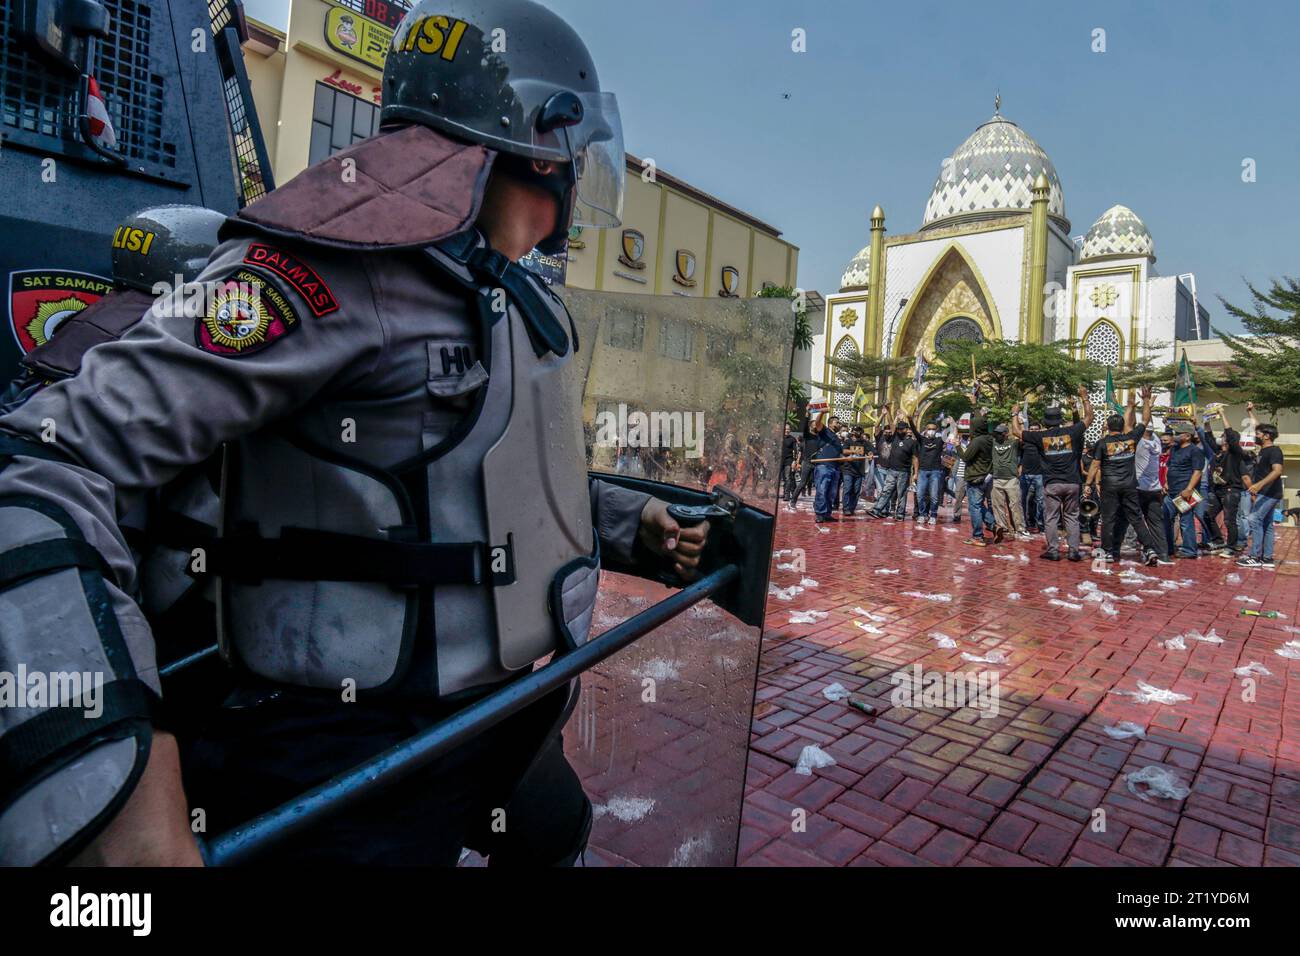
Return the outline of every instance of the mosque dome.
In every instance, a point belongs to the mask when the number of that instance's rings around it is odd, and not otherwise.
[[[1143,256],[1155,259],[1153,238],[1142,220],[1130,209],[1123,205],[1114,205],[1099,217],[1086,234],[1081,249],[1081,262],[1112,258]]]
[[[998,113],[975,130],[943,163],[925,208],[922,229],[964,221],[973,221],[1029,211],[1031,207],[1033,183],[1040,173],[1046,176],[1050,187],[1048,213],[1065,231],[1069,232],[1060,180],[1049,157],[1039,144],[1016,124]]]
[[[847,291],[867,288],[869,278],[871,249],[869,244],[858,252],[846,267],[841,280],[841,291]]]

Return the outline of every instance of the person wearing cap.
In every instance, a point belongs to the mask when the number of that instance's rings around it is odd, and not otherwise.
[[[1042,555],[1043,559],[1059,561],[1059,526],[1063,517],[1066,525],[1069,561],[1081,561],[1079,515],[1081,484],[1080,460],[1083,453],[1083,436],[1092,423],[1093,413],[1086,387],[1081,385],[1078,390],[1083,418],[1068,425],[1063,424],[1063,412],[1059,406],[1048,407],[1044,412],[1045,430],[1022,432],[1018,415],[1019,405],[1014,409],[1011,424],[1012,434],[1036,448],[1043,462],[1045,503],[1044,512],[1046,548]]]
[[[993,441],[991,449],[991,476],[992,480],[991,499],[996,522],[994,534],[995,543],[1001,540],[1003,535],[1012,534],[1026,540],[1030,537],[1024,525],[1024,519],[1020,504],[1020,457],[1022,442],[1010,437],[1010,429],[1006,423],[999,423],[993,430]]]
[[[841,462],[841,479],[843,488],[842,511],[843,516],[854,516],[860,498],[861,490],[866,471],[866,456],[867,452],[865,435],[861,425],[855,425],[850,428],[844,448],[844,456],[853,460]]]
[[[1101,513],[1101,554],[1112,562],[1118,562],[1126,524],[1133,528],[1141,545],[1144,564],[1153,565],[1158,562],[1158,547],[1153,531],[1148,526],[1143,514],[1137,488],[1136,463],[1137,447],[1151,421],[1152,391],[1145,386],[1142,391],[1144,401],[1143,421],[1134,425],[1135,395],[1130,391],[1126,413],[1109,415],[1106,422],[1107,433],[1095,443],[1087,481],[1099,494]]]
[[[986,525],[993,530],[995,538],[999,539],[990,505],[987,487],[992,461],[993,436],[988,432],[985,411],[972,411],[970,423],[972,438],[960,454],[966,465],[965,474],[966,492],[970,513],[972,533],[966,544],[977,547],[987,547],[983,531]],[[971,395],[972,403],[976,402],[977,396]]]
[[[1195,506],[1201,475],[1205,467],[1205,454],[1200,444],[1196,440],[1196,427],[1190,422],[1180,421],[1174,425],[1174,445],[1170,453],[1167,468],[1167,512],[1171,518],[1176,514],[1180,530],[1180,539],[1177,554],[1180,559],[1191,560],[1198,558]],[[1182,508],[1176,503],[1179,498],[1184,503]]]

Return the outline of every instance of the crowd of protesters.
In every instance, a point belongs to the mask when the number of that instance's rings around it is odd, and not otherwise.
[[[1276,426],[1258,421],[1252,404],[1247,405],[1249,427],[1246,436],[1231,428],[1221,407],[1217,413],[1223,427],[1216,438],[1210,422],[1170,421],[1160,433],[1152,428],[1152,392],[1144,387],[1140,420],[1133,392],[1124,411],[1108,413],[1101,437],[1090,444],[1084,438],[1095,417],[1086,389],[1080,388],[1069,422],[1062,406],[1046,407],[1039,421],[1029,421],[1016,405],[1008,422],[993,422],[983,408],[958,421],[949,416],[929,418],[922,424],[883,405],[875,428],[845,423],[824,411],[805,423],[801,437],[786,428],[781,461],[781,494],[793,509],[804,494],[812,492],[814,520],[820,524],[862,514],[865,518],[905,521],[910,497],[914,522],[935,525],[946,502],[951,499],[950,521],[960,523],[965,505],[972,532],[966,543],[977,548],[1042,536],[1044,560],[1069,561],[1083,561],[1085,532],[1092,561],[1117,562],[1127,548],[1145,565],[1165,565],[1210,555],[1234,559],[1243,568],[1274,569],[1274,521],[1281,508],[1283,459]]]

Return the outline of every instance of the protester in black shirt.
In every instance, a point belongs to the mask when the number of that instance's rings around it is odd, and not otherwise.
[[[859,424],[851,428],[848,439],[843,448],[843,455],[854,460],[841,462],[841,480],[843,484],[843,515],[848,516],[854,515],[858,504],[866,471],[867,444],[863,429]]]
[[[1050,560],[1059,560],[1059,523],[1063,516],[1065,520],[1070,561],[1083,560],[1080,551],[1079,511],[1081,478],[1080,459],[1083,453],[1083,436],[1094,418],[1086,387],[1080,386],[1078,390],[1084,419],[1067,426],[1063,424],[1063,413],[1060,407],[1048,407],[1044,413],[1045,430],[1022,432],[1018,404],[1013,410],[1011,425],[1015,437],[1035,446],[1041,458],[1045,481],[1044,517],[1047,546],[1041,557]]]
[[[1032,533],[1038,532],[1043,527],[1043,516],[1044,480],[1041,458],[1038,451],[1038,446],[1026,443],[1021,447],[1021,475],[1020,479],[1023,507],[1027,528]],[[1041,430],[1041,423],[1035,422],[1031,424],[1030,430]]]
[[[894,467],[903,473],[899,485],[895,516],[896,520],[904,520],[906,516],[907,493],[909,486],[916,478],[916,457],[918,446],[916,439],[909,435],[909,427],[906,421],[900,418],[896,424],[894,436],[892,459]]]
[[[943,454],[946,437],[940,430],[940,423],[936,420],[929,421],[923,429],[918,429],[914,419],[909,416],[909,423],[917,435],[916,470],[917,481],[915,521],[936,524],[940,504],[943,478]]]
[[[1102,553],[1118,563],[1124,526],[1119,519],[1121,512],[1127,524],[1133,527],[1141,544],[1144,562],[1148,565],[1156,565],[1158,548],[1153,532],[1146,523],[1138,496],[1135,462],[1137,447],[1151,421],[1151,389],[1143,388],[1143,422],[1133,426],[1135,395],[1130,391],[1126,415],[1111,414],[1106,421],[1107,432],[1093,447],[1088,482],[1094,489],[1100,488]]]
[[[1284,457],[1281,449],[1275,444],[1278,434],[1277,426],[1270,424],[1259,424],[1256,429],[1256,440],[1260,449],[1258,457],[1249,477],[1243,477],[1243,489],[1251,495],[1252,505],[1250,513],[1251,553],[1237,562],[1239,566],[1271,569],[1275,566],[1273,558],[1274,538],[1274,513],[1280,505],[1282,494],[1282,474],[1284,467]]]

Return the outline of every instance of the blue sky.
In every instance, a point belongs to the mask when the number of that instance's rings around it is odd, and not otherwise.
[[[583,36],[594,53],[603,86],[618,93],[629,151],[778,227],[800,250],[800,285],[835,292],[845,263],[869,240],[868,213],[877,202],[885,209],[889,232],[915,231],[942,159],[993,112],[994,92],[1001,90],[1004,114],[1031,134],[1051,156],[1062,181],[1072,234],[1079,235],[1114,202],[1131,206],[1155,235],[1158,272],[1196,272],[1201,300],[1218,323],[1225,317],[1216,295],[1244,304],[1247,280],[1264,285],[1272,276],[1300,274],[1300,62],[1293,43],[1300,30],[1300,2],[1097,0],[1089,3],[818,0],[814,2],[675,0],[548,0]],[[250,15],[283,24],[285,0],[245,0]],[[806,30],[807,53],[791,52],[791,30]],[[1257,181],[1242,182],[1242,161],[1255,160]],[[1095,28],[1105,29],[1106,53],[1092,52]]]

